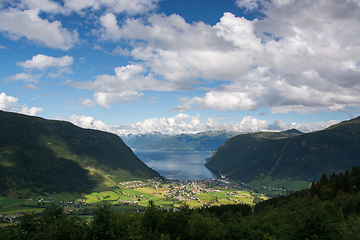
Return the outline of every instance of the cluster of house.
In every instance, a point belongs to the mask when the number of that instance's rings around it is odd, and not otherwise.
[[[121,200],[121,198],[119,198],[118,201],[119,202],[131,205],[133,204],[137,204],[140,200],[139,198],[139,201],[124,200]]]
[[[169,198],[174,198],[181,201],[185,201],[198,200],[196,196],[196,194],[211,192],[214,192],[219,191],[212,188],[213,184],[213,180],[200,180],[196,181],[182,180],[173,180],[164,185],[163,184],[163,189],[166,188],[169,190],[163,191],[165,196]]]
[[[81,208],[86,207],[94,204],[92,203],[86,203],[86,199],[82,199],[84,200],[72,201],[63,201],[59,202],[63,205],[63,207],[69,208],[74,207]]]
[[[53,202],[53,201],[52,197],[48,197],[48,199],[44,199],[42,198],[37,201],[40,203],[49,203]],[[25,200],[28,202],[32,202],[35,201],[31,198]]]
[[[281,188],[277,188],[262,186],[260,186],[259,189],[263,189],[261,188],[267,189],[271,191],[285,191],[286,193],[286,189]]]
[[[213,185],[218,186],[225,188],[231,187],[230,186],[230,182],[225,180],[226,179],[207,179],[203,181],[205,181],[205,182]]]
[[[52,197],[47,197],[49,198],[45,200],[42,198],[37,201],[40,203],[49,203],[53,202],[53,201]],[[33,200],[31,199],[28,200],[29,202]]]
[[[144,187],[148,185],[141,181],[128,181],[126,182],[120,182],[122,183],[119,183],[127,188],[133,188]]]

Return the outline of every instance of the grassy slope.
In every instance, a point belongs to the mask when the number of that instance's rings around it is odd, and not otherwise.
[[[328,174],[345,170],[353,166],[358,166],[360,162],[360,151],[358,150],[360,145],[360,118],[356,118],[336,125],[322,131],[311,133],[298,135],[295,133],[274,133],[264,132],[235,136],[222,145],[206,164],[207,167],[215,168],[231,179],[247,182],[252,181],[261,175],[265,176],[270,176],[276,179],[286,179],[291,178],[292,181],[312,181],[318,179],[324,173]]]
[[[106,180],[101,174],[92,174],[84,168],[92,167],[106,172],[110,178],[116,181],[131,179],[150,178],[160,175],[149,168],[134,155],[130,148],[126,146],[118,136],[104,132],[80,128],[68,122],[51,120],[0,111],[0,175],[2,179],[0,186],[0,192],[10,194],[21,189],[26,189],[62,192],[63,191],[89,191],[102,184]]]

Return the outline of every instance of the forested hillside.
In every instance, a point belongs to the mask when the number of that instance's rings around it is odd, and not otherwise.
[[[117,182],[123,180],[151,178],[161,176],[156,172],[149,168],[134,155],[130,148],[126,146],[120,138],[114,134],[93,130],[80,128],[68,122],[63,121],[47,120],[41,118],[0,111],[0,194],[18,196],[22,192],[31,191],[80,192],[89,191],[94,188],[104,186],[105,176]],[[105,174],[90,174],[90,169],[97,169]]]
[[[287,196],[276,197],[259,203],[253,209],[245,204],[216,206],[208,208],[191,209],[185,205],[178,211],[160,209],[151,202],[144,213],[132,212],[122,213],[112,212],[110,206],[100,207],[93,219],[89,223],[76,216],[67,217],[62,212],[64,208],[55,206],[38,215],[26,214],[21,218],[21,223],[16,226],[0,229],[0,239],[7,239],[142,239],[197,240],[202,239],[207,240],[220,239],[247,239],[251,240],[268,239],[286,240],[290,239],[299,240],[307,239],[311,240],[326,239],[360,239],[360,170],[357,166],[346,172],[329,176],[323,175],[319,181],[313,183],[311,188],[295,192]]]
[[[333,172],[339,172],[360,164],[360,119],[359,117],[352,120],[343,122],[321,131],[304,134],[292,133],[288,132],[278,133],[262,132],[236,136],[230,139],[221,146],[205,165],[208,167],[213,168],[218,170],[230,179],[238,181],[248,182],[269,176],[275,179],[290,179],[293,181],[308,181],[309,183],[319,178],[323,173],[330,174]]]

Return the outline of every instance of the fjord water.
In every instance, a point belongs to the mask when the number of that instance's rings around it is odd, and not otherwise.
[[[205,167],[204,165],[206,162],[206,158],[211,157],[212,153],[208,151],[173,151],[151,150],[133,149],[133,151],[138,157],[141,160],[148,166],[156,171],[161,175],[169,179],[188,180],[198,180],[219,178],[217,173]]]

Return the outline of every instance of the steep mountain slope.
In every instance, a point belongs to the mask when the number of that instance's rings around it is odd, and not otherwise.
[[[159,177],[158,173],[148,167],[136,157],[129,147],[127,147],[119,137],[113,134],[94,130],[80,128],[68,122],[63,121],[47,120],[41,118],[0,111],[0,190],[2,194],[21,189],[52,191],[60,192],[65,191],[75,192],[87,191],[102,185],[105,180],[104,175],[90,174],[89,169],[97,169],[116,182],[121,180]]]
[[[230,139],[221,146],[206,164],[207,167],[216,169],[231,179],[250,182],[260,176],[270,176],[277,179],[287,179],[309,181],[317,180],[323,173],[330,174],[334,172],[339,172],[360,164],[360,117],[332,126],[322,131],[298,135],[296,133],[292,135],[286,135],[286,133],[255,133],[237,136]]]
[[[220,146],[227,140],[232,137],[239,133],[224,131],[217,131],[215,132],[203,132],[195,134],[182,134],[174,136],[166,137],[156,141],[150,143],[144,146],[144,148],[151,149],[174,150],[187,150],[210,151],[214,151]]]

